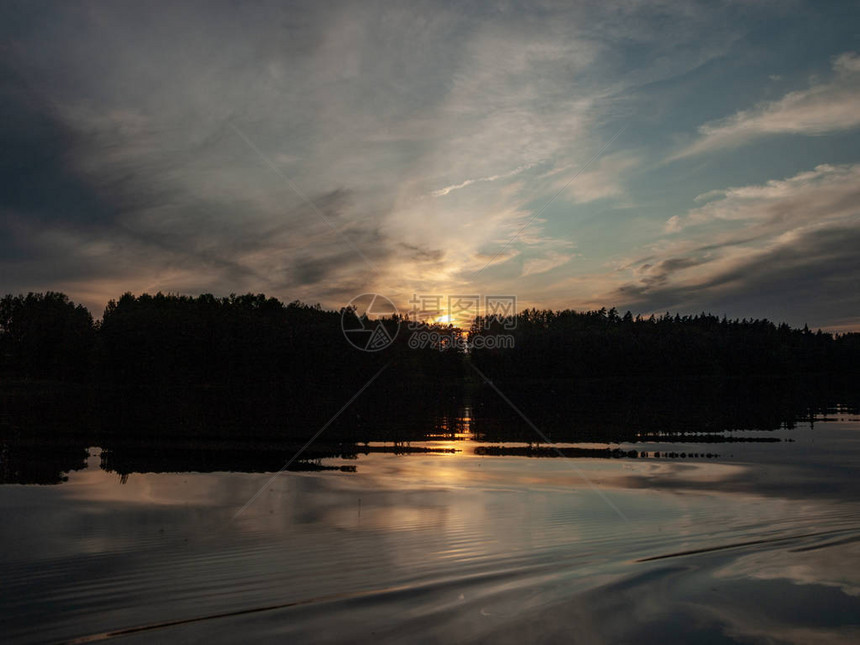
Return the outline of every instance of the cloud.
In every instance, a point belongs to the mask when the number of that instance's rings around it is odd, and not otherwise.
[[[615,293],[615,301],[622,301],[625,307],[634,307],[648,311],[679,310],[693,312],[705,309],[734,316],[767,316],[773,319],[830,328],[856,328],[860,322],[860,317],[847,312],[860,311],[860,263],[855,250],[860,244],[860,230],[856,227],[835,227],[820,227],[790,235],[762,250],[743,253],[725,252],[713,258],[699,259],[688,258],[689,264],[664,273],[658,281],[643,279],[622,285]],[[705,269],[697,272],[684,271],[689,266]]]
[[[813,169],[782,180],[770,180],[764,184],[715,190],[698,196],[695,201],[713,200],[688,212],[686,216],[674,216],[665,222],[665,232],[676,233],[689,226],[700,225],[721,220],[754,220],[801,221],[815,214],[826,213],[828,218],[839,217],[856,214],[857,199],[860,195],[860,165],[836,165],[822,164]]]
[[[522,277],[545,273],[551,270],[564,265],[576,255],[557,252],[549,252],[543,257],[532,258],[528,259],[523,262]]]
[[[683,76],[728,51],[740,36],[735,11],[692,0],[678,3],[573,4],[468,8],[425,1],[404,6],[360,3],[262,2],[255,11],[240,11],[229,1],[200,5],[104,3],[85,7],[56,2],[49,12],[23,3],[0,9],[2,39],[0,153],[0,289],[65,289],[97,310],[123,290],[259,291],[338,306],[359,292],[491,292],[525,276],[552,282],[574,243],[552,230],[555,223],[534,215],[568,177],[597,152],[634,109],[639,87]],[[623,153],[625,133],[556,200],[559,207],[627,195],[627,179],[637,157]],[[283,178],[287,177],[338,230],[337,235]],[[837,73],[853,74],[854,60],[844,58]],[[260,155],[237,135],[231,124],[243,131]],[[371,260],[372,271],[351,245]],[[477,285],[471,281],[491,261]]]
[[[624,194],[623,181],[626,172],[638,165],[638,159],[626,152],[605,155],[594,163],[592,167],[584,170],[572,180],[565,176],[575,176],[577,168],[573,167],[556,170],[554,174],[559,174],[559,178],[556,183],[558,189],[564,188],[569,199],[575,203],[586,203],[611,197],[617,197]]]
[[[699,127],[700,138],[676,154],[671,159],[677,159],[725,148],[744,145],[760,137],[780,134],[819,135],[848,130],[860,127],[860,56],[853,52],[847,52],[835,58],[832,63],[833,76],[829,82],[812,84],[808,89],[792,92],[777,101],[762,103],[751,109],[740,111],[731,117],[707,123]]]
[[[699,265],[703,261],[688,257],[676,257],[662,260],[653,264],[649,262],[644,263],[637,267],[636,272],[640,277],[640,281],[643,286],[648,289],[666,284],[672,276],[680,271]]]
[[[687,311],[712,310],[746,316],[752,312],[795,322],[843,328],[860,325],[860,279],[860,257],[855,250],[860,247],[860,164],[850,165],[822,165],[789,178],[709,193],[713,200],[667,222],[670,231],[684,230],[685,235],[668,237],[654,244],[641,259],[631,261],[618,269],[618,276],[627,276],[608,297],[614,302],[650,311],[681,309]]]
[[[528,163],[520,166],[508,172],[474,179],[468,179],[458,184],[453,184],[437,190],[432,191],[431,196],[438,197],[447,195],[452,191],[461,189],[480,182],[491,182],[512,177],[536,165],[535,163]]]

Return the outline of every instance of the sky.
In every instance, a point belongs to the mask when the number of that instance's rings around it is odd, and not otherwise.
[[[0,293],[61,290],[100,316],[108,300],[124,293],[260,293],[339,309],[360,293],[380,293],[407,310],[413,295],[513,295],[523,307],[630,310],[635,314],[708,312],[733,318],[760,317],[834,331],[860,331],[860,6],[855,2],[653,0],[640,2],[73,2],[3,2],[0,17]]]

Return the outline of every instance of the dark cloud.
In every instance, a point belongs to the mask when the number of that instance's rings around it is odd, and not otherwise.
[[[649,263],[642,264],[639,268],[639,272],[643,274],[641,281],[643,285],[644,290],[665,284],[675,272],[701,264],[702,260],[685,257],[679,257],[663,260],[655,264]]]
[[[49,224],[59,222],[90,226],[111,218],[111,209],[101,199],[98,194],[69,167],[69,156],[76,144],[76,136],[57,116],[51,103],[34,90],[22,76],[6,64],[0,62],[0,103],[3,107],[3,117],[0,122],[0,209],[7,213],[15,213],[31,221]]]
[[[441,249],[423,248],[419,246],[400,242],[399,247],[406,251],[407,256],[417,262],[438,263],[444,258],[444,253]]]
[[[833,326],[855,323],[860,304],[860,229],[842,225],[811,230],[789,244],[784,244],[764,253],[753,253],[749,259],[737,263],[730,268],[716,270],[707,278],[693,282],[671,282],[671,273],[660,274],[666,278],[657,282],[643,280],[621,286],[614,296],[626,307],[642,311],[678,310],[696,312],[703,309],[736,317],[763,316],[800,325]],[[674,268],[704,264],[689,257],[689,264],[683,261],[671,262]]]
[[[343,267],[342,260],[348,260],[351,265],[352,259],[346,252],[334,257],[316,258],[310,257],[293,261],[289,276],[290,281],[300,286],[312,286],[329,281],[332,276],[342,271]]]
[[[24,77],[24,73],[6,61],[0,64],[0,99],[5,117],[0,121],[0,247],[0,290],[9,291],[56,288],[64,283],[126,278],[131,289],[142,277],[168,268],[187,271],[190,278],[171,287],[179,290],[220,286],[220,290],[285,290],[327,281],[332,273],[363,261],[349,249],[292,262],[291,255],[310,252],[308,229],[317,231],[316,237],[336,237],[319,214],[349,237],[353,244],[367,246],[369,254],[384,262],[384,247],[375,224],[344,222],[343,214],[349,209],[349,190],[339,188],[311,198],[313,207],[282,185],[278,191],[284,196],[282,212],[273,218],[254,218],[255,205],[244,202],[243,197],[207,199],[205,195],[195,195],[165,180],[199,158],[203,151],[236,144],[224,126],[179,154],[130,158],[96,165],[97,172],[82,172],[80,158],[110,156],[129,136],[119,125],[102,120],[95,131],[71,126],[54,101]],[[282,258],[262,269],[247,264],[242,258],[275,245],[282,250]],[[88,303],[98,312],[102,303]],[[265,166],[254,171],[264,176]],[[150,208],[156,213],[141,217]]]

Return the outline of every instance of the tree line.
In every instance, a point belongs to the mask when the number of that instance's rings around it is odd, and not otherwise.
[[[350,386],[367,377],[367,371],[390,363],[401,379],[449,380],[463,376],[463,345],[453,344],[440,352],[438,346],[409,347],[407,330],[402,330],[391,347],[378,352],[359,352],[348,346],[341,333],[341,312],[295,301],[287,304],[262,294],[231,295],[227,297],[129,293],[109,302],[100,321],[60,292],[7,295],[0,300],[0,373],[7,377],[118,384],[186,383],[241,386],[329,387],[334,382]],[[860,333],[836,335],[761,319],[729,319],[709,314],[645,316],[619,315],[615,309],[591,311],[527,309],[513,319],[493,320],[479,317],[472,324],[468,337],[505,333],[514,336],[513,346],[501,349],[465,348],[475,365],[498,378],[571,378],[634,376],[742,376],[856,372],[860,367]],[[384,321],[391,331],[403,320],[396,316]]]
[[[604,308],[595,311],[553,310],[528,309],[508,320],[496,320],[480,317],[472,324],[470,335],[510,333],[515,338],[511,349],[474,349],[471,357],[477,367],[499,378],[566,378],[636,376],[712,376],[716,377],[777,376],[809,374],[848,374],[860,371],[860,333],[834,334],[791,327],[786,323],[777,324],[766,319],[729,319],[706,313],[683,316],[677,314],[643,317]]]
[[[511,320],[475,320],[468,335],[512,334],[516,343],[508,349],[478,349],[476,344],[410,345],[412,330],[397,316],[382,321],[391,334],[401,325],[393,345],[378,352],[360,352],[349,345],[341,330],[341,316],[357,314],[252,294],[217,297],[211,295],[127,294],[108,304],[100,321],[60,292],[6,296],[0,301],[0,437],[27,437],[36,431],[87,436],[88,445],[112,446],[117,438],[178,439],[284,438],[302,442],[326,425],[326,437],[336,442],[409,441],[457,431],[467,414],[473,432],[489,438],[532,437],[533,432],[468,365],[495,381],[520,410],[552,436],[634,436],[639,432],[779,427],[835,403],[860,405],[852,386],[860,363],[860,334],[837,335],[758,320],[729,320],[711,315],[636,317],[604,309],[586,312],[526,309]],[[459,330],[429,325],[420,329],[445,335]],[[736,377],[764,377],[755,382],[733,383]],[[795,377],[791,382],[773,380],[772,376]]]
[[[6,385],[0,391],[0,426],[36,425],[67,431],[72,420],[82,428],[99,426],[111,434],[155,436],[233,436],[240,428],[242,436],[270,436],[273,431],[300,438],[321,426],[374,377],[374,383],[326,433],[354,438],[371,426],[382,438],[405,439],[404,428],[417,435],[431,430],[434,417],[454,415],[455,395],[451,390],[463,373],[462,357],[454,349],[410,348],[405,332],[396,336],[393,344],[380,352],[360,352],[349,345],[341,330],[342,312],[296,301],[288,303],[260,294],[231,295],[227,297],[129,293],[109,302],[100,321],[60,292],[5,296],[0,301],[0,377]],[[45,392],[45,383],[63,382],[66,390]],[[383,320],[392,336],[400,318]],[[68,387],[82,387],[70,400]],[[20,384],[40,384],[38,390]]]
[[[398,336],[392,346],[379,353],[358,352],[348,345],[341,332],[341,312],[295,301],[288,303],[260,294],[231,295],[219,298],[207,293],[196,297],[161,293],[136,295],[129,293],[108,303],[101,320],[95,320],[89,311],[60,292],[7,295],[0,300],[0,369],[6,377],[137,385],[158,382],[222,385],[307,385],[354,381],[356,372],[395,361],[401,369],[426,378],[440,378],[460,369],[455,351],[414,350],[408,347],[404,333]],[[383,321],[390,328],[402,322],[397,317]]]

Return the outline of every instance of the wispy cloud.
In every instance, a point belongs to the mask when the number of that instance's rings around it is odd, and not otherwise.
[[[537,163],[529,163],[520,166],[508,172],[474,179],[468,179],[458,184],[453,184],[437,190],[432,191],[431,195],[435,197],[445,196],[452,192],[469,186],[476,183],[487,182],[491,182],[512,177],[522,172],[535,166]]]
[[[613,292],[612,300],[653,311],[674,308],[689,310],[720,307],[739,314],[746,307],[799,322],[848,324],[845,312],[860,312],[860,258],[855,250],[860,246],[860,164],[850,165],[823,165],[791,177],[762,184],[731,188],[709,195],[713,200],[688,212],[687,216],[668,220],[669,231],[684,231],[685,235],[669,237],[652,245],[640,259],[631,261],[618,271],[617,277],[628,276]],[[860,316],[854,313],[849,324],[860,325]]]
[[[769,3],[713,3],[697,0],[622,3],[518,3],[500,8],[426,1],[407,4],[262,2],[256,11],[241,11],[231,2],[216,0],[206,5],[125,3],[31,5],[26,2],[0,7],[0,104],[0,291],[66,289],[96,311],[123,290],[258,291],[337,306],[368,289],[407,298],[414,292],[515,293],[537,305],[601,306],[619,294],[619,286],[636,285],[643,303],[681,283],[693,286],[804,224],[802,213],[836,226],[836,200],[850,204],[854,167],[799,161],[811,174],[713,192],[708,187],[754,183],[678,172],[647,163],[678,133],[674,116],[690,108],[672,102],[710,81],[708,62],[746,59],[745,26],[775,15]],[[857,122],[859,57],[848,53],[833,60],[830,75],[793,94],[703,127],[698,144],[704,149],[743,142],[742,132],[832,132]],[[661,228],[691,184],[705,196],[666,226],[677,232],[666,237]],[[851,45],[826,43],[815,64]],[[258,155],[228,127],[232,122],[260,149]],[[610,268],[619,257],[640,261],[624,271]],[[320,211],[322,218],[284,182],[285,177]],[[626,133],[601,153],[623,125]],[[793,71],[779,70],[786,84]]]
[[[665,230],[669,233],[676,233],[687,227],[722,220],[762,220],[782,223],[813,218],[819,222],[825,213],[828,218],[855,214],[857,207],[856,199],[860,193],[860,165],[835,165],[823,164],[810,171],[806,171],[789,178],[769,181],[761,185],[754,185],[710,191],[697,197],[697,201],[712,200],[690,211],[684,216],[673,216],[665,222]]]
[[[545,273],[551,270],[564,265],[572,259],[576,255],[571,253],[549,252],[543,257],[539,257],[527,259],[523,263],[522,277],[541,274]]]
[[[567,167],[556,170],[552,173],[559,176],[553,187],[558,188],[564,187],[568,198],[575,203],[586,203],[611,197],[618,197],[624,194],[624,180],[626,172],[636,167],[639,162],[637,158],[626,152],[621,152],[608,155],[597,160],[594,167],[586,170],[567,183],[567,175],[573,175],[576,171],[576,167]]]
[[[808,89],[791,92],[776,101],[762,103],[751,109],[738,112],[731,117],[707,123],[699,127],[700,138],[674,155],[674,160],[719,149],[743,145],[761,137],[780,134],[820,135],[860,127],[860,58],[855,52],[847,52],[835,58],[832,64],[833,76],[828,82],[812,84]]]

